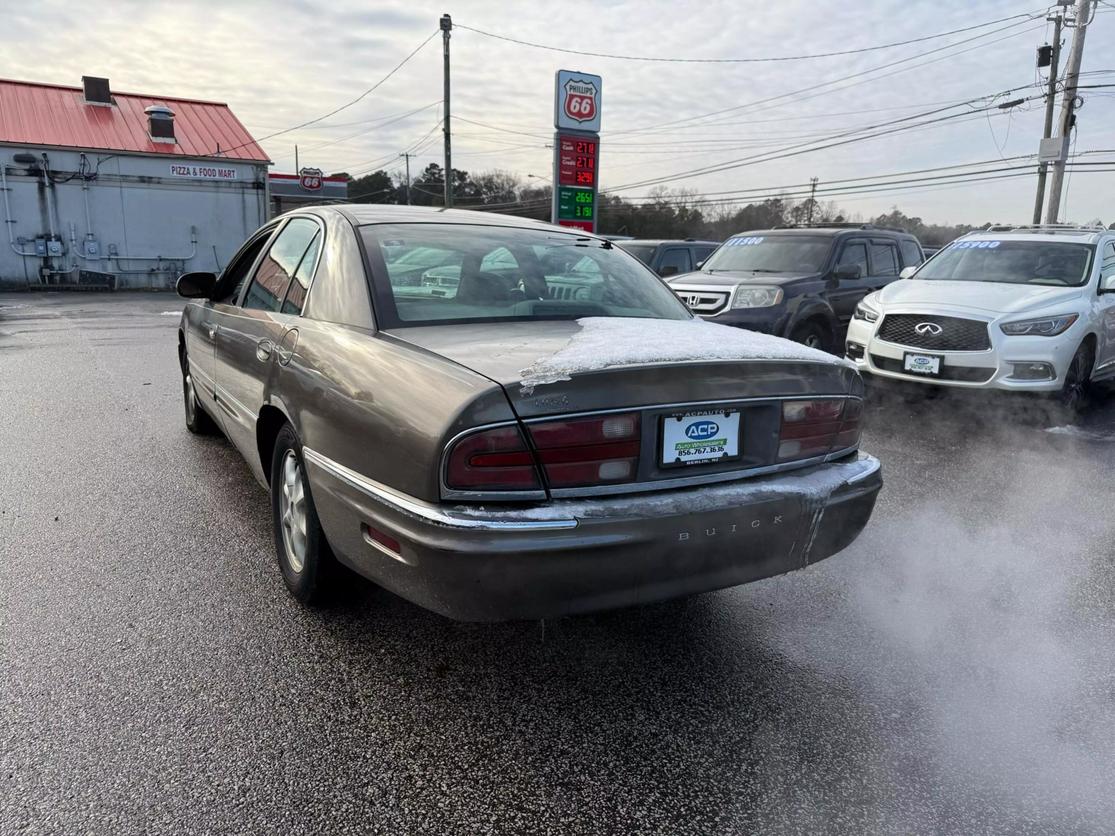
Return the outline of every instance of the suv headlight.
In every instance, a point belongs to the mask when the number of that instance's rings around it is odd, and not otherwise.
[[[878,310],[865,302],[865,300],[861,300],[857,305],[853,314],[853,319],[874,323],[879,319],[880,314]]]
[[[1066,314],[1055,316],[1016,321],[999,324],[1001,331],[1007,335],[1056,336],[1068,330],[1080,317],[1076,314]]]
[[[735,309],[740,308],[758,308],[774,306],[782,302],[784,295],[781,288],[773,287],[742,286],[737,286],[734,293],[731,307]]]

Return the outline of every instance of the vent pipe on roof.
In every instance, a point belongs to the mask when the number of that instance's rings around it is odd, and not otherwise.
[[[175,143],[174,122],[174,113],[172,109],[164,104],[153,104],[144,109],[148,117],[149,131],[150,138],[156,142]]]
[[[87,76],[83,76],[82,79],[85,102],[90,104],[105,105],[111,106],[113,103],[110,91],[109,80],[105,78]]]

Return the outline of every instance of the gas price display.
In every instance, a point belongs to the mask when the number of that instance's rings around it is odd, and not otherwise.
[[[559,135],[559,162],[558,185],[595,186],[599,145],[597,140],[577,136]]]

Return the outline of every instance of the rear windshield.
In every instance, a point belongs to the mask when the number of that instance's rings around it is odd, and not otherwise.
[[[413,223],[373,225],[361,227],[376,297],[377,317],[383,327],[477,321],[567,319],[594,316],[688,319],[692,316],[669,288],[644,265],[609,242],[555,230],[446,224]]]
[[[705,272],[736,271],[748,271],[772,273],[815,273],[823,270],[833,243],[833,237],[794,235],[758,235],[736,236],[727,240],[710,256],[701,269]]]
[[[1093,249],[1091,245],[1061,242],[1003,240],[963,240],[954,242],[941,251],[918,272],[915,278],[921,280],[975,281],[1056,286],[1081,286],[1086,283]]]
[[[651,244],[638,244],[627,242],[617,242],[618,246],[636,257],[644,263],[649,265],[658,246]]]

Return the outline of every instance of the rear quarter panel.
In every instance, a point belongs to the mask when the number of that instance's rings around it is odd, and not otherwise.
[[[365,476],[422,500],[437,501],[440,495],[439,477],[442,448],[453,435],[475,426],[515,419],[503,389],[488,379],[432,353],[381,334],[332,323],[301,320],[294,358],[277,374],[271,399],[289,416],[305,446]]]

